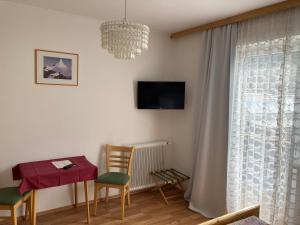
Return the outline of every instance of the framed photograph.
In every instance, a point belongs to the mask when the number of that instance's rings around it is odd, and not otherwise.
[[[78,54],[45,50],[37,49],[35,51],[35,80],[36,84],[57,85],[78,86]]]

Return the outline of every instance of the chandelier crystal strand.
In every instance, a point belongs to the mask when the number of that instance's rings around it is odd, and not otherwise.
[[[128,22],[126,18],[127,14],[126,9],[126,0],[125,1],[125,16],[123,20],[117,21],[107,21],[101,24],[101,28],[102,48],[106,49],[109,53],[113,54],[115,58],[122,59],[133,59],[137,56],[141,54],[143,50],[148,50],[148,44],[150,31],[149,27],[143,24]]]

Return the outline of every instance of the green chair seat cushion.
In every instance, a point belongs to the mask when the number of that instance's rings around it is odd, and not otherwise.
[[[109,172],[104,174],[103,174],[98,177],[95,182],[97,183],[114,184],[119,185],[123,185],[127,184],[130,178],[129,175],[126,174],[121,172]]]
[[[5,188],[0,188],[0,205],[14,205],[18,202],[23,199],[23,197],[19,192],[19,191],[18,187],[9,187]]]

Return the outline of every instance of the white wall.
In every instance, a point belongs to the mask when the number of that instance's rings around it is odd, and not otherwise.
[[[185,80],[187,88],[185,110],[181,112],[181,115],[174,115],[173,120],[174,120],[172,137],[174,144],[174,155],[172,159],[172,162],[175,167],[190,175],[192,174],[193,154],[193,135],[195,119],[195,107],[199,107],[199,97],[198,99],[200,72],[200,42],[201,34],[194,34],[173,40],[175,57],[173,70],[173,75],[178,79]]]
[[[189,171],[183,164],[190,160],[190,156],[186,156],[186,149],[190,147],[189,138],[191,121],[187,119],[175,121],[182,116],[190,116],[190,105],[186,111],[171,111],[137,110],[134,101],[134,81],[139,80],[182,80],[181,73],[189,77],[193,75],[194,70],[185,71],[183,67],[181,71],[177,71],[177,76],[173,77],[174,69],[174,43],[169,39],[168,34],[151,29],[150,50],[133,61],[125,61],[115,59],[101,48],[100,42],[99,21],[79,16],[7,2],[0,1],[0,176],[0,187],[15,184],[12,181],[11,168],[18,163],[66,156],[85,155],[93,163],[99,165],[100,149],[106,143],[120,144],[164,139],[169,140],[175,140],[178,145],[178,157],[184,156],[179,166]],[[79,53],[79,87],[38,85],[34,83],[34,52],[35,48]],[[38,210],[41,211],[71,204],[72,200],[69,186],[65,186],[38,191]],[[171,134],[174,128],[181,130],[173,139]],[[80,200],[83,200],[82,186],[80,186]],[[187,97],[188,105],[192,104],[189,98],[190,92]],[[190,80],[187,85],[192,85]]]

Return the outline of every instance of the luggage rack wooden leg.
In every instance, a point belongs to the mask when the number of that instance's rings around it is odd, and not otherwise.
[[[183,192],[184,189],[182,183],[183,182],[189,179],[190,178],[186,175],[174,169],[166,169],[164,170],[150,172],[150,174],[153,178],[157,188],[162,196],[164,200],[167,205],[169,204],[168,199],[168,198],[164,193],[162,188],[168,185],[171,185],[175,187],[177,184]]]
[[[162,196],[164,200],[167,205],[169,204],[167,199],[164,193],[163,192],[161,183],[160,185],[158,180],[154,175],[153,178],[155,182],[157,188]]]

